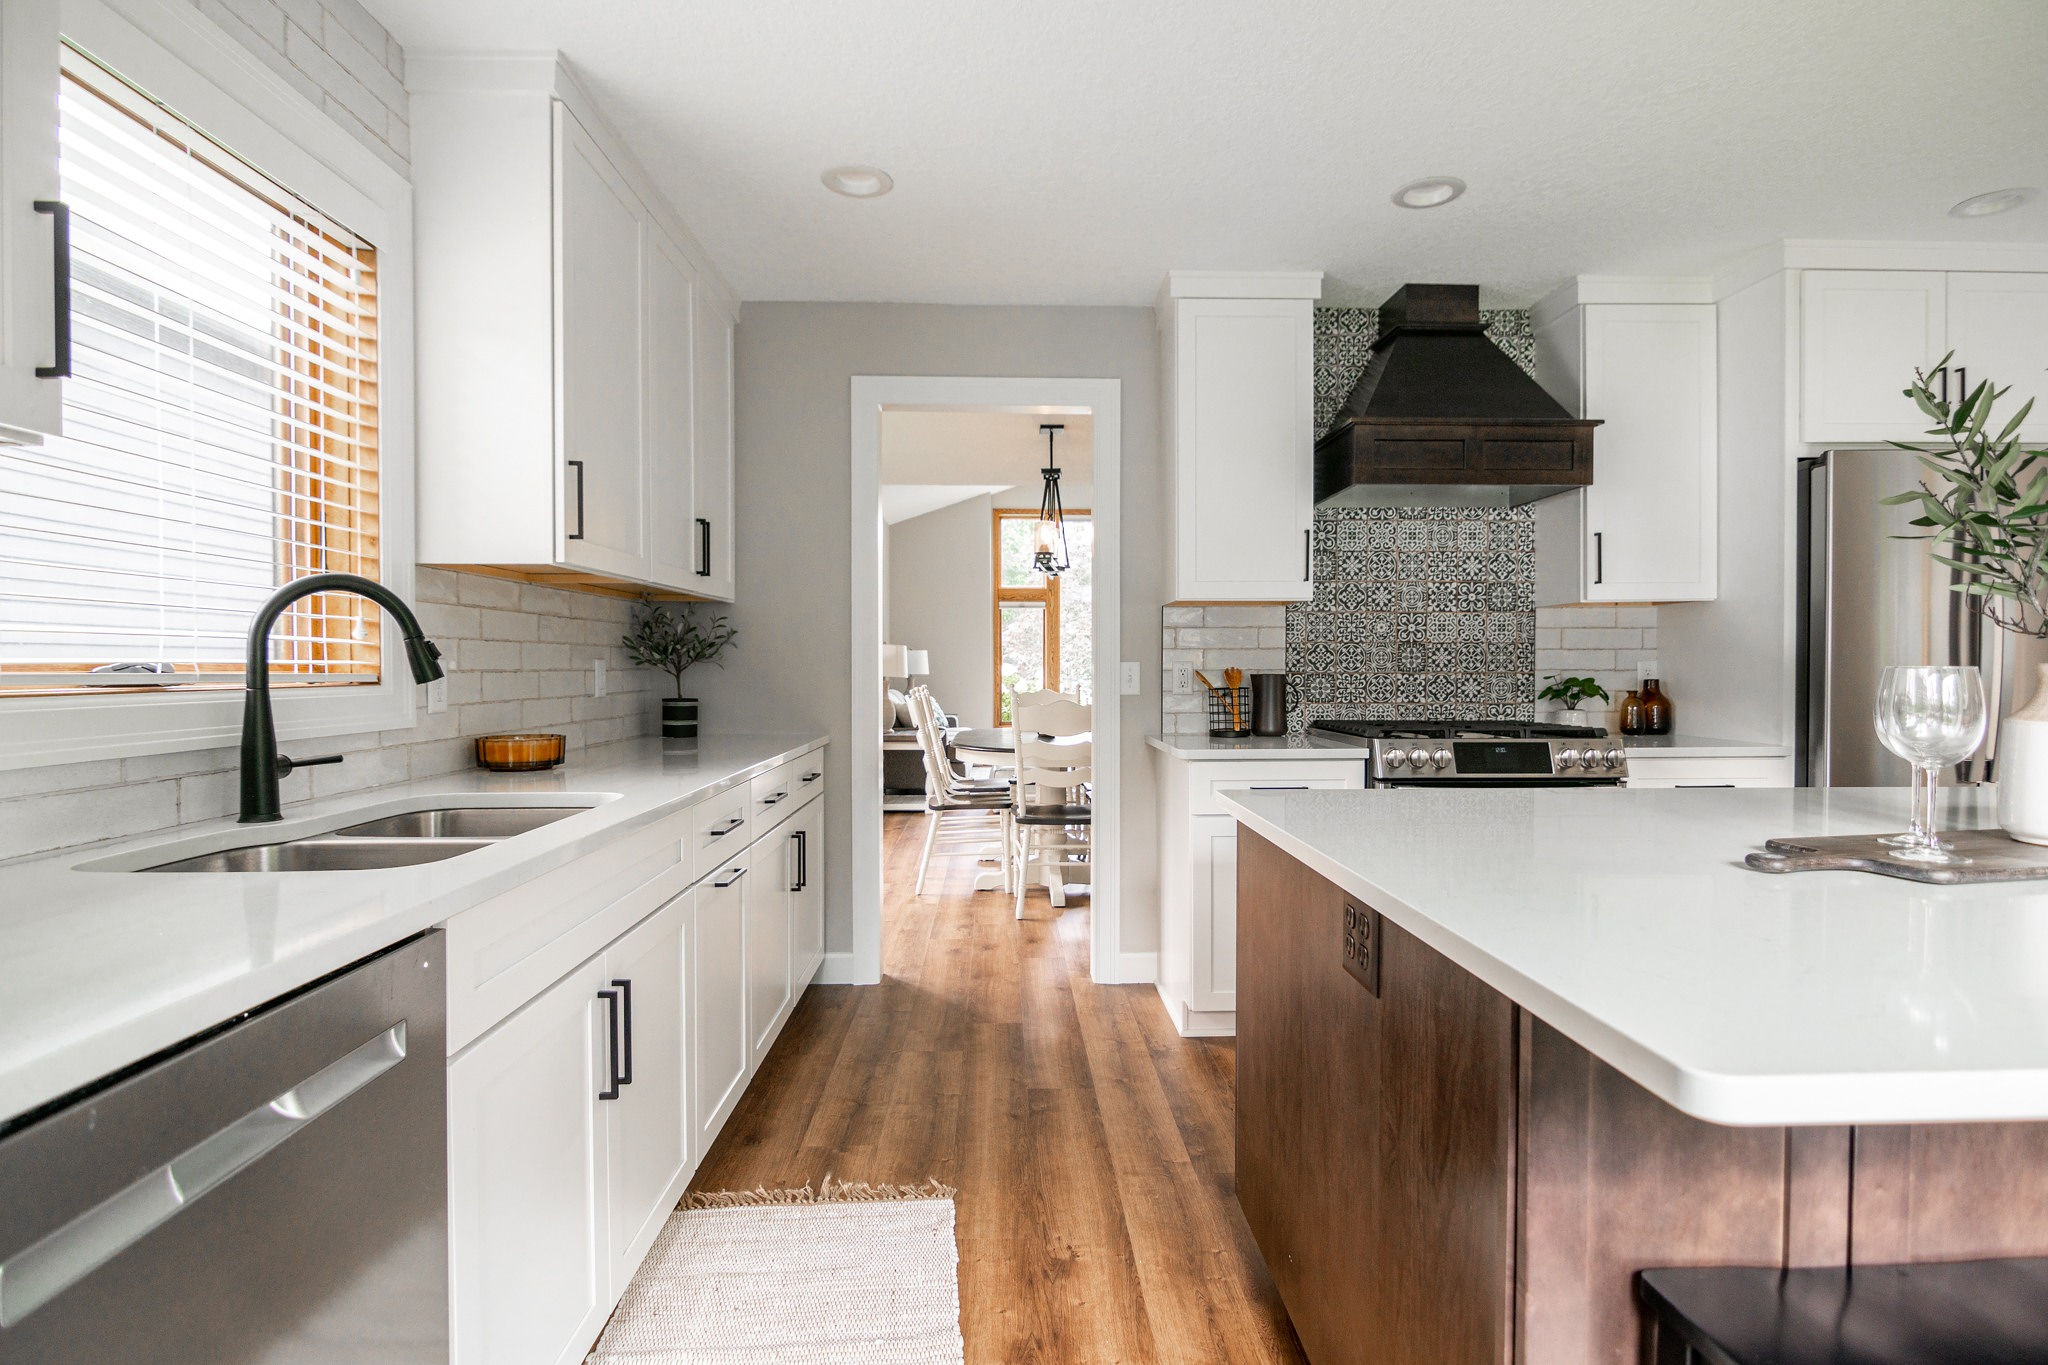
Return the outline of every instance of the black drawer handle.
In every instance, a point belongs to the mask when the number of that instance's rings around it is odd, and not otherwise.
[[[619,988],[621,997],[621,1012],[623,1016],[623,1036],[622,1063],[617,1082],[620,1087],[633,1084],[633,1011],[630,979],[613,979],[612,985]]]
[[[34,212],[53,217],[53,329],[55,364],[36,366],[34,372],[37,378],[67,378],[72,375],[73,355],[71,316],[71,211],[66,203],[55,200],[38,200],[33,203]]]
[[[711,884],[716,888],[723,889],[735,885],[746,873],[747,867],[738,867],[731,870],[729,875],[723,880],[716,880]]]
[[[788,793],[785,791],[779,791],[761,799],[764,806],[771,806],[779,803],[787,798]]]
[[[618,1060],[620,1041],[620,1012],[618,991],[601,989],[597,994],[607,1005],[609,1031],[607,1057],[608,1087],[599,1092],[597,1098],[602,1101],[612,1101],[620,1098]]]
[[[802,775],[801,781],[805,784],[809,784],[819,779],[823,774],[818,771],[812,771]]]
[[[721,838],[741,828],[745,823],[744,817],[733,817],[725,825],[708,831],[708,837],[714,839]]]

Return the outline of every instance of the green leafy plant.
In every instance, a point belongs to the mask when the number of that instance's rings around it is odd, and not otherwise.
[[[1951,357],[1945,355],[1932,372],[1916,370],[1913,385],[1904,391],[1935,425],[1927,433],[1935,443],[1890,443],[1917,456],[1933,478],[1922,487],[1884,499],[1884,505],[1917,505],[1921,513],[1910,523],[1949,552],[1932,554],[1934,561],[1954,571],[1952,590],[1969,596],[1987,619],[2003,630],[2048,639],[2048,450],[2022,448],[2017,435],[2034,405],[2029,399],[1991,436],[1992,412],[2007,390],[1984,379],[1952,405],[1929,387],[1929,376],[1946,371]]]
[[[1585,676],[1562,676],[1553,675],[1545,679],[1546,684],[1537,694],[1539,699],[1561,703],[1568,710],[1576,711],[1582,702],[1596,697],[1605,702],[1611,700],[1610,695],[1594,678]]]
[[[631,632],[621,638],[621,643],[635,664],[668,672],[673,677],[676,699],[683,699],[682,679],[688,669],[699,663],[712,662],[724,667],[719,657],[734,642],[738,631],[723,614],[702,622],[686,610],[677,614],[648,598],[634,608]]]

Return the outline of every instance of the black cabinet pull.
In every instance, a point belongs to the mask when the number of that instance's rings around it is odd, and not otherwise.
[[[790,889],[793,892],[801,892],[807,887],[807,843],[805,831],[793,831],[790,836],[796,856],[796,869]]]
[[[822,776],[822,773],[818,771],[812,771],[802,775],[801,781],[805,784],[812,783]]]
[[[1949,400],[1948,377],[1948,367],[1942,366],[1936,370],[1931,378],[1938,378],[1940,386],[1939,399],[1941,403],[1946,404]]]
[[[1304,531],[1304,565],[1303,582],[1312,582],[1312,529]]]
[[[53,329],[55,364],[36,366],[34,372],[37,378],[67,378],[72,375],[73,357],[71,317],[71,238],[69,205],[57,200],[38,200],[33,203],[35,213],[50,215],[53,220]]]
[[[1598,585],[1604,581],[1604,554],[1603,533],[1596,531],[1593,536],[1595,556],[1595,567],[1593,582]]]
[[[698,529],[699,551],[699,566],[695,572],[698,577],[711,577],[711,523],[707,518],[694,518]]]
[[[730,875],[723,880],[714,880],[712,884],[714,888],[721,889],[733,886],[745,875],[748,869],[744,866],[730,870]]]
[[[616,1083],[619,1087],[633,1084],[633,1011],[630,979],[618,979],[614,978],[611,985],[619,988],[621,999],[621,1012],[623,1016],[623,1036],[622,1063]]]
[[[576,530],[572,533],[565,533],[565,540],[580,540],[584,538],[585,526],[585,497],[584,462],[580,460],[566,460],[565,465],[575,471],[575,492]]]
[[[1968,399],[1970,391],[1967,379],[1967,368],[1963,366],[1957,366],[1955,371],[1957,379],[1957,402],[1960,403]]]
[[[606,1002],[608,1014],[609,1040],[607,1055],[608,1087],[599,1092],[597,1098],[602,1101],[617,1100],[620,1096],[618,1068],[618,1058],[620,1041],[620,1014],[618,993],[613,990],[600,990],[597,997]]]

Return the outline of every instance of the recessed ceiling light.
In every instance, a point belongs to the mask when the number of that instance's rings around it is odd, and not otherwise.
[[[856,165],[837,167],[824,172],[821,177],[822,183],[835,193],[854,198],[872,198],[887,194],[893,187],[893,178],[881,169]]]
[[[1957,218],[1971,218],[1998,214],[2020,207],[2033,199],[2040,192],[2034,187],[2010,187],[1966,198],[1950,208],[1947,214]]]
[[[1414,209],[1433,208],[1450,202],[1465,193],[1467,185],[1456,177],[1430,177],[1410,182],[1393,193],[1392,200],[1398,206]]]

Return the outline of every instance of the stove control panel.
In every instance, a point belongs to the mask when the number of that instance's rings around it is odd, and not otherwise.
[[[1377,781],[1410,784],[1421,782],[1502,782],[1618,783],[1627,776],[1626,754],[1618,740],[1488,738],[1477,736],[1419,742],[1402,738],[1371,740],[1371,774]]]

